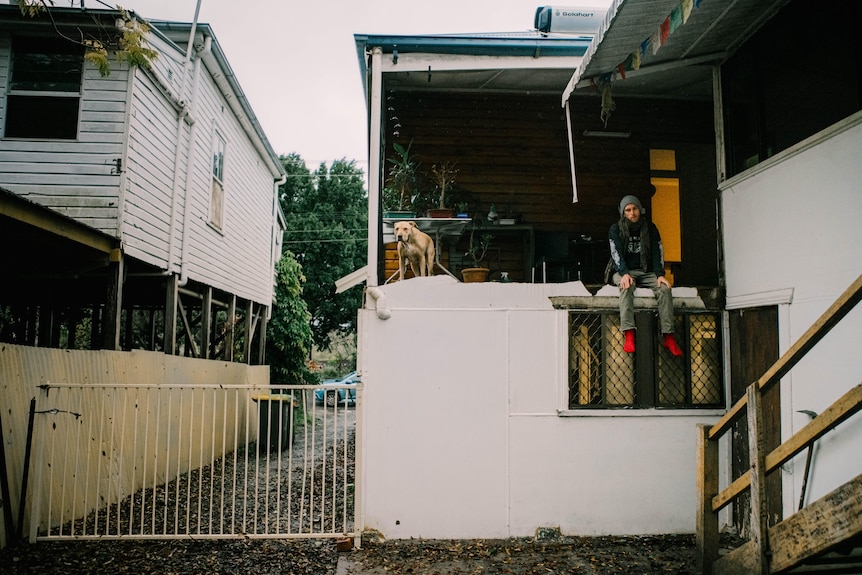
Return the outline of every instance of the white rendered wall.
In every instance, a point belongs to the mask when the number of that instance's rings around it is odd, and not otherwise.
[[[461,284],[445,276],[409,280],[380,288],[391,311],[391,319],[381,320],[374,309],[360,309],[360,368],[364,382],[361,440],[361,496],[364,528],[379,530],[386,538],[486,538],[534,535],[538,527],[559,527],[565,535],[693,533],[695,518],[695,424],[717,421],[715,411],[629,410],[564,412],[566,393],[567,312],[552,309],[549,295],[590,295],[581,284]]]
[[[862,254],[858,240],[862,211],[862,112],[740,176],[728,181],[722,190],[722,215],[728,303],[742,308],[754,305],[779,305],[780,353],[784,353],[862,272]],[[857,306],[782,382],[782,437],[788,438],[810,420],[798,410],[809,410],[819,413],[862,380],[862,310]],[[862,472],[859,443],[862,432],[862,417],[856,416],[819,440],[808,486],[810,502]],[[804,453],[784,468],[785,515],[793,511],[798,503],[805,460]]]

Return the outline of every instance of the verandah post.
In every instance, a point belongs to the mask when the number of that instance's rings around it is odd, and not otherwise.
[[[761,391],[756,381],[748,387],[747,394],[747,407],[749,442],[749,453],[751,469],[751,481],[750,485],[751,499],[751,540],[755,548],[753,573],[760,575],[768,575],[770,571],[769,561],[768,514],[766,495],[766,482],[763,419],[761,401]]]
[[[696,520],[697,566],[703,575],[711,575],[713,571],[713,564],[718,558],[718,513],[713,510],[712,500],[718,492],[718,474],[719,460],[718,439],[710,440],[709,435],[710,427],[704,424],[697,424],[697,453],[696,457],[697,467],[696,473],[697,483],[697,515]]]

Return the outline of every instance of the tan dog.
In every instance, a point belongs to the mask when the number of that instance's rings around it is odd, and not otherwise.
[[[394,232],[397,243],[397,248],[399,260],[399,279],[404,281],[408,261],[415,277],[432,275],[435,262],[435,248],[432,238],[417,228],[414,221],[399,221],[394,224]]]

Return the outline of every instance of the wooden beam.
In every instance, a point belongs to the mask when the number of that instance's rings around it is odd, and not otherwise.
[[[845,394],[785,442],[767,455],[765,460],[766,474],[770,473],[804,450],[808,445],[862,409],[862,382]],[[713,499],[713,510],[717,512],[750,486],[750,471],[746,471]]]
[[[766,462],[766,469],[768,473],[777,468],[805,449],[810,444],[862,409],[862,382],[845,394],[780,446],[767,455]]]
[[[748,406],[747,412],[749,445],[749,457],[751,468],[751,516],[750,527],[751,531],[750,540],[754,546],[754,557],[753,574],[768,575],[769,571],[768,509],[766,498],[766,478],[765,467],[763,418],[761,400],[761,392],[757,384],[752,384],[747,388]]]
[[[111,251],[106,286],[106,298],[105,313],[103,318],[102,341],[102,349],[109,350],[120,350],[120,339],[124,269],[125,258],[121,249]]]
[[[713,575],[713,564],[718,558],[719,533],[718,528],[718,513],[713,511],[712,504],[713,498],[719,489],[719,462],[718,441],[709,440],[708,435],[709,427],[704,424],[697,424],[697,465],[696,469],[697,487],[697,512],[696,519],[697,567],[703,575]]]
[[[176,339],[177,317],[177,307],[179,299],[178,284],[178,277],[175,273],[166,278],[166,300],[165,311],[164,334],[164,349],[166,354],[171,355],[176,355],[177,344]]]
[[[119,245],[119,240],[58,212],[20,197],[13,193],[0,193],[0,214],[88,247],[103,253],[108,254]]]
[[[244,362],[251,365],[251,356],[252,341],[254,333],[254,319],[253,314],[254,310],[254,306],[253,302],[249,300],[246,305],[244,333],[245,337],[244,346]]]
[[[266,349],[266,336],[267,326],[266,307],[262,305],[259,307],[261,316],[258,328],[259,336],[258,340],[259,344],[257,363],[259,365],[265,365]]]
[[[182,320],[186,340],[188,344],[188,348],[191,352],[191,357],[199,358],[200,356],[194,338],[193,328],[182,302],[182,298],[178,298],[177,303],[180,317]]]
[[[231,294],[229,304],[228,302],[227,323],[227,330],[225,340],[226,352],[224,359],[228,361],[233,361],[235,353],[234,349],[236,333],[236,295]]]
[[[202,304],[201,327],[201,357],[204,359],[209,359],[211,355],[212,329],[212,307],[213,303],[212,294],[212,287],[206,286],[203,296]]]
[[[776,525],[769,529],[769,539],[771,543],[772,559],[770,573],[778,573],[798,565],[825,552],[844,541],[862,535],[862,475],[860,475]],[[714,573],[721,575],[749,574],[755,553],[753,541],[749,541],[716,561]]]
[[[862,273],[821,316],[806,331],[780,359],[755,382],[761,390],[766,389],[780,380],[812,348],[842,319],[849,313],[862,298]],[[723,435],[745,407],[746,399],[744,396],[710,429],[710,440]]]

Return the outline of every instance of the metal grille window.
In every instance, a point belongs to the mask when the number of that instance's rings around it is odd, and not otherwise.
[[[654,311],[648,310],[635,313],[638,327],[636,353],[628,354],[623,351],[624,339],[617,310],[597,311],[570,313],[569,332],[569,383],[568,409],[631,407],[703,408],[723,406],[720,313],[701,311],[695,313],[677,311],[675,318],[675,334],[685,354],[679,359],[659,344],[658,322]]]

